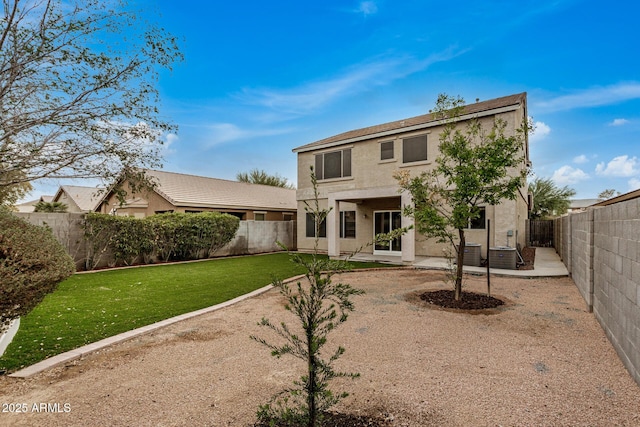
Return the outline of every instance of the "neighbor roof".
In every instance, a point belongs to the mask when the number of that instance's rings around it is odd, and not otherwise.
[[[249,209],[264,209],[286,211],[297,211],[296,190],[272,186],[246,183],[221,179],[154,170],[145,170],[146,174],[157,184],[155,191],[175,206],[186,207],[230,208]]]
[[[294,152],[303,152],[362,140],[414,130],[430,127],[440,124],[441,120],[434,113],[427,114],[368,127],[349,131],[314,142],[293,149]],[[482,116],[482,113],[494,114],[500,111],[494,111],[504,109],[507,111],[518,108],[521,104],[526,107],[526,92],[512,95],[472,104],[466,105],[462,113],[462,118],[469,115],[474,116]]]
[[[70,199],[77,205],[79,209],[85,212],[93,211],[97,206],[103,195],[100,188],[79,186],[63,185],[58,190],[56,194],[53,198],[53,201],[58,201],[62,193],[65,192]]]

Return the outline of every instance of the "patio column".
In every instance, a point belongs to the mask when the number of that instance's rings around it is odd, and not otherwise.
[[[415,228],[413,228],[401,236],[402,254],[402,260],[403,264],[412,264],[415,260]],[[402,192],[401,197],[401,210],[405,206],[412,205],[412,198],[410,193],[406,192]],[[414,225],[414,219],[403,215],[401,217],[401,224],[402,228]]]
[[[330,209],[326,219],[327,231],[328,255],[331,257],[340,257],[339,225],[340,218],[339,211],[339,201],[336,200],[335,195],[329,194],[328,199],[328,209]]]

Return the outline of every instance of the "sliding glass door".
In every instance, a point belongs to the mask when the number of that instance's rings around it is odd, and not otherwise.
[[[374,234],[376,235],[382,233],[388,233],[396,229],[401,228],[401,211],[376,211],[374,214]],[[390,241],[388,245],[376,244],[374,248],[374,254],[401,255],[401,238],[397,238]]]

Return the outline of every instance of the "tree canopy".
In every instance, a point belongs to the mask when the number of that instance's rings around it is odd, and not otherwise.
[[[550,178],[544,178],[536,177],[533,181],[529,183],[529,192],[532,196],[532,205],[530,209],[530,219],[546,219],[553,216],[561,215],[567,212],[570,205],[570,198],[576,195],[575,191],[567,186],[560,188]]]
[[[434,113],[444,120],[443,130],[440,134],[439,154],[435,161],[436,167],[412,178],[407,170],[395,174],[401,188],[411,193],[414,206],[405,206],[404,214],[414,218],[417,231],[428,237],[435,237],[441,242],[450,242],[455,249],[457,256],[457,267],[455,285],[455,299],[459,300],[461,296],[465,233],[471,221],[479,217],[481,205],[497,205],[503,200],[516,198],[519,190],[524,184],[527,171],[524,162],[524,142],[530,126],[526,119],[512,136],[507,134],[507,123],[496,116],[490,129],[486,130],[478,119],[470,119],[464,127],[458,121],[464,107],[464,99],[443,94],[438,97]]]
[[[266,185],[291,189],[295,189],[295,186],[290,183],[289,184],[287,179],[277,174],[273,175],[269,174],[263,170],[254,169],[249,172],[241,172],[236,175],[236,179],[241,182]]]
[[[160,68],[170,69],[173,62],[182,58],[175,39],[163,30],[141,18],[142,14],[128,9],[125,1],[77,0],[3,0],[3,18],[0,22],[0,189],[42,178],[100,178],[106,182],[113,182],[124,168],[160,167],[162,141],[167,132],[173,132],[176,128],[158,114],[159,96],[155,86]]]

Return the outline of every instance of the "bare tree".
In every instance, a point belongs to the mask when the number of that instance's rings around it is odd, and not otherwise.
[[[101,178],[104,182],[114,181],[124,169],[160,166],[162,138],[166,132],[174,131],[174,126],[159,117],[158,93],[154,86],[160,68],[171,68],[171,63],[182,58],[174,38],[129,10],[124,1],[78,0],[3,0],[3,16],[0,22],[0,188],[44,178]]]

